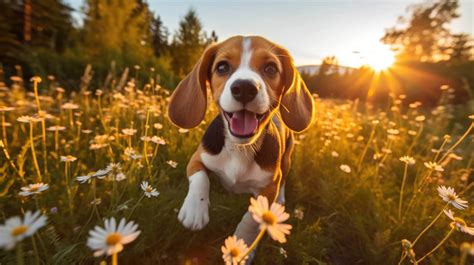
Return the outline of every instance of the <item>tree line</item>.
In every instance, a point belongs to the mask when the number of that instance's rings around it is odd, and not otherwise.
[[[99,82],[111,73],[118,75],[124,68],[129,67],[143,76],[155,72],[164,84],[173,85],[189,71],[205,47],[217,39],[216,32],[206,33],[195,11],[191,8],[180,22],[177,30],[171,34],[163,23],[159,15],[150,10],[148,3],[143,0],[122,1],[118,0],[86,0],[81,10],[85,17],[79,25],[73,18],[73,9],[61,0],[1,0],[0,5],[0,62],[5,76],[22,74],[26,77],[34,75],[53,75],[64,83],[72,86],[76,85],[86,65],[91,63],[94,75]]]

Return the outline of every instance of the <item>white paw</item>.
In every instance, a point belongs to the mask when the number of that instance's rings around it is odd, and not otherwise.
[[[179,212],[178,218],[185,227],[193,231],[197,230],[201,230],[209,221],[209,216],[208,212],[209,206],[209,191],[210,185],[208,177],[204,171],[198,171],[189,177],[189,191]]]
[[[185,227],[193,231],[200,230],[209,223],[209,219],[208,209],[209,205],[209,199],[200,197],[193,194],[188,194],[178,214],[178,218]]]

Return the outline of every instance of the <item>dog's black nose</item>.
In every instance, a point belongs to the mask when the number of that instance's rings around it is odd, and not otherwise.
[[[231,92],[233,97],[238,101],[244,104],[249,102],[254,99],[258,92],[258,88],[256,84],[253,81],[249,80],[240,79],[233,82],[231,86]]]

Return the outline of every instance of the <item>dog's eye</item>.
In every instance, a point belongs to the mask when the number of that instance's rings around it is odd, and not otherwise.
[[[269,63],[266,65],[265,66],[264,70],[265,74],[266,74],[270,76],[275,76],[278,72],[277,66],[273,63]]]
[[[225,75],[229,73],[230,71],[230,66],[227,61],[222,61],[218,63],[216,67],[216,72],[220,75]]]

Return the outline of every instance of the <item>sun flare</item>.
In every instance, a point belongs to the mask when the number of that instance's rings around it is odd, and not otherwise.
[[[381,46],[367,54],[366,58],[367,64],[368,66],[376,71],[383,71],[391,67],[395,61],[395,57],[393,52],[389,48],[385,46]]]

